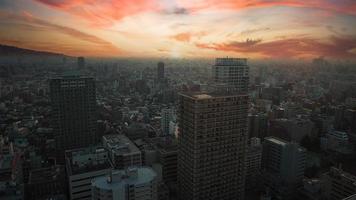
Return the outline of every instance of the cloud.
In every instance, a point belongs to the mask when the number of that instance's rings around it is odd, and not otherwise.
[[[0,20],[3,19],[13,21],[19,28],[23,28],[23,30],[27,30],[45,32],[50,32],[61,33],[72,37],[79,40],[89,43],[89,45],[95,46],[99,49],[105,49],[112,52],[113,54],[117,54],[122,51],[109,42],[98,37],[94,35],[88,34],[79,30],[65,26],[55,24],[48,21],[44,20],[34,17],[31,13],[25,12],[21,15],[12,14],[1,12],[0,15]],[[26,36],[31,38],[31,35]]]
[[[175,34],[177,35],[170,36],[170,38],[176,40],[176,41],[185,42],[189,42],[193,39],[191,38],[195,38],[199,39],[207,34],[206,32],[202,31],[200,32],[186,32]]]
[[[100,1],[94,0],[33,0],[46,5],[54,9],[60,10],[62,11],[86,20],[92,25],[97,26],[111,26],[115,21],[120,20],[128,16],[134,15],[139,13],[158,10],[159,5],[157,0],[109,0],[111,1],[104,0]]]
[[[250,1],[242,0],[177,0],[178,5],[188,8],[194,11],[204,10],[205,9],[226,9],[239,10],[249,8],[258,8],[263,7],[282,6],[294,7],[307,8],[312,8],[325,10],[333,12],[343,13],[347,14],[356,15],[356,2],[353,0],[338,0],[340,1],[332,0],[315,0],[311,1],[289,0],[248,0]]]
[[[261,40],[247,40],[244,42],[239,42],[235,41],[223,43],[214,43],[210,44],[202,43],[196,43],[197,47],[205,49],[212,49],[218,51],[227,51],[239,53],[258,54],[264,57],[283,58],[307,57],[324,56],[336,58],[354,58],[356,55],[351,51],[356,48],[356,37],[338,37],[334,36],[330,38],[328,42],[322,42],[319,40],[311,38],[293,38],[264,42]]]

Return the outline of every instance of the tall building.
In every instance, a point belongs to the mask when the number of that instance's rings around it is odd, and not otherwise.
[[[152,169],[147,167],[142,168],[130,168],[126,170],[113,171],[110,175],[96,178],[92,181],[92,193],[93,199],[108,200],[157,200],[157,175]]]
[[[109,156],[113,164],[115,169],[125,169],[132,166],[140,166],[142,165],[142,161],[141,152],[135,144],[128,138],[124,135],[106,135],[102,137],[103,142],[103,146],[109,150]]]
[[[247,64],[247,59],[245,58],[217,58],[213,67],[212,74],[213,72],[213,79],[216,84],[216,87],[218,87],[218,89],[222,89],[220,87],[226,88],[226,89],[231,91],[231,90],[237,93],[245,93],[245,95],[248,91],[249,79],[249,68]]]
[[[164,63],[162,62],[158,62],[157,67],[157,77],[158,81],[162,81],[164,78],[164,72],[165,74],[164,69]]]
[[[261,169],[262,151],[262,146],[259,138],[254,137],[250,139],[250,143],[248,147],[247,146],[246,157],[246,189],[250,189],[251,190],[255,188],[259,185],[258,181],[260,176]]]
[[[86,147],[95,143],[96,139],[95,133],[96,123],[95,115],[96,101],[96,90],[94,78],[84,77],[74,73],[68,73],[63,76],[58,78],[54,78],[50,80],[50,93],[53,115],[52,121],[57,147],[59,160],[64,161],[64,150]]]
[[[85,58],[83,57],[78,57],[77,60],[78,69],[84,69],[85,67]]]
[[[92,200],[91,191],[91,180],[99,176],[103,176],[111,172],[112,168],[108,153],[108,151],[102,147],[89,147],[85,148],[70,150],[65,152],[66,164],[67,179],[69,183],[69,191],[70,199],[81,200]]]
[[[245,152],[247,140],[247,127],[248,95],[233,95],[214,93],[184,93],[180,95],[179,116],[178,155],[178,185],[180,199],[189,200],[208,199],[244,199],[245,168]]]
[[[331,167],[331,168],[328,173],[323,174],[322,178],[324,185],[323,191],[325,191],[324,195],[326,199],[331,200],[337,200],[345,198],[350,196],[354,194],[356,194],[356,176],[352,174],[346,172],[339,168]]]
[[[298,145],[297,143],[292,142],[288,142],[279,138],[273,137],[266,137],[263,144],[262,163],[263,176],[265,184],[265,186],[269,188],[271,192],[276,198],[289,199],[292,197],[297,187],[301,185],[306,165],[306,150]]]
[[[165,108],[161,110],[161,127],[163,134],[168,135],[170,132],[170,123],[173,119],[174,115],[174,110],[171,108]]]
[[[53,199],[65,200],[66,198],[65,170],[63,166],[57,165],[52,167],[36,169],[31,171],[29,176],[29,180],[27,184],[25,184],[25,200]]]

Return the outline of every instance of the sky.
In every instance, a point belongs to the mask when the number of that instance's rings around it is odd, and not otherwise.
[[[279,58],[308,59],[322,56],[333,59],[354,59],[356,55],[356,0],[242,0],[0,0],[0,44],[11,45],[24,48],[61,53],[72,56],[103,57],[151,57],[174,58],[209,58],[225,56],[256,58]]]

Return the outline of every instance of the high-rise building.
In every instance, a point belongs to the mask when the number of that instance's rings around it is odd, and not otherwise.
[[[85,58],[83,57],[78,57],[77,60],[78,69],[84,69],[85,67]]]
[[[92,181],[92,199],[109,200],[157,200],[157,175],[152,169],[147,167],[142,168],[130,168],[126,170],[122,170],[114,171],[109,175],[96,178]]]
[[[347,172],[344,171],[340,168],[331,167],[331,168],[328,173],[323,174],[322,179],[324,184],[323,189],[325,198],[329,200],[337,200],[345,198],[350,196],[354,194],[356,194],[356,176]]]
[[[171,108],[165,108],[161,110],[161,127],[163,134],[168,135],[170,131],[170,123],[173,119],[174,115],[174,110]]]
[[[58,78],[54,78],[50,80],[50,95],[52,106],[53,116],[52,121],[57,147],[59,160],[64,161],[64,150],[85,147],[95,143],[96,139],[95,133],[96,123],[95,115],[96,103],[96,90],[94,78],[87,77],[83,77],[75,73],[67,73],[63,76]]]
[[[217,58],[213,67],[213,79],[216,84],[216,88],[220,89],[224,88],[230,91],[233,91],[237,93],[248,93],[249,77],[249,68],[247,64],[247,58]]]
[[[288,142],[279,138],[273,137],[265,137],[263,145],[262,162],[262,166],[263,176],[266,187],[268,187],[273,195],[278,198],[286,199],[290,199],[298,186],[302,184],[302,180],[304,175],[304,171],[306,166],[306,150],[294,142]]]
[[[162,62],[158,62],[157,67],[157,77],[158,81],[162,81],[164,78],[164,72],[165,74],[164,69],[164,63]]]
[[[70,199],[81,200],[92,200],[91,191],[91,180],[97,177],[106,175],[111,172],[112,168],[108,153],[108,151],[102,147],[89,147],[87,148],[83,148],[70,150],[65,152],[66,164],[66,169],[67,179],[69,183],[69,191]]]
[[[248,102],[248,95],[209,93],[184,93],[180,95],[179,116],[178,155],[178,177],[179,193],[180,199],[189,200],[193,200],[204,199],[209,200],[218,199],[222,200],[227,199],[244,199],[245,167],[245,152],[247,140],[247,124]]]
[[[250,139],[250,143],[248,147],[247,146],[246,157],[246,189],[254,189],[258,185],[258,181],[260,176],[261,167],[262,153],[262,146],[259,138],[254,137]]]
[[[58,165],[52,167],[36,169],[31,171],[29,175],[29,180],[27,184],[25,184],[25,192],[24,196],[26,200],[50,199],[66,199],[66,194],[65,173],[64,166]]]
[[[125,169],[132,166],[140,166],[142,165],[142,161],[141,152],[135,144],[128,138],[124,135],[106,135],[102,138],[103,142],[103,146],[109,150],[109,154],[111,161],[113,164],[115,169]]]

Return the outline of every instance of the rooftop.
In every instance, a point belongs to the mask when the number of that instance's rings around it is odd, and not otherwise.
[[[283,146],[287,144],[288,142],[279,138],[275,137],[268,137],[264,138],[264,139],[273,143],[275,143]]]
[[[209,99],[218,98],[236,97],[243,96],[247,96],[249,95],[241,94],[236,94],[230,93],[226,91],[222,91],[224,92],[184,92],[180,93],[180,95],[186,97],[191,98],[197,100]]]
[[[216,66],[247,66],[247,58],[231,58],[227,57],[225,58],[216,58],[215,63]]]
[[[105,146],[112,151],[117,155],[122,155],[134,153],[139,153],[140,151],[136,145],[128,138],[124,135],[112,134],[114,135],[107,135],[103,136],[103,140],[104,146]]]
[[[105,148],[101,147],[89,147],[87,148],[82,148],[66,151],[65,155],[66,159],[66,163],[67,171],[68,175],[72,175],[79,174],[111,168],[111,165],[107,150]]]
[[[130,168],[127,170],[120,170],[114,171],[112,172],[112,176],[102,176],[92,180],[92,185],[93,185],[99,188],[109,190],[113,190],[118,188],[123,187],[128,184],[133,185],[138,185],[148,183],[152,181],[156,178],[157,174],[150,168],[146,167],[142,167],[140,168]]]

